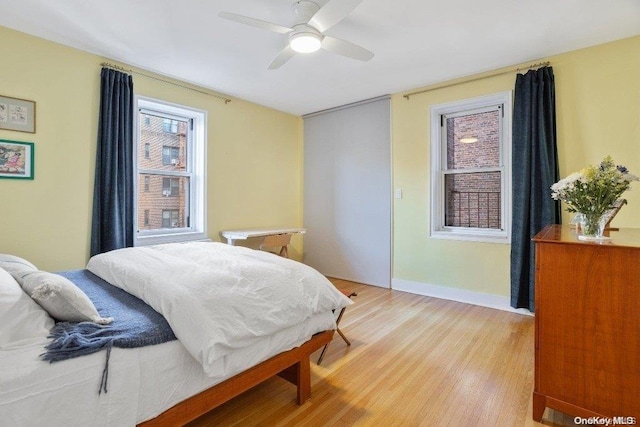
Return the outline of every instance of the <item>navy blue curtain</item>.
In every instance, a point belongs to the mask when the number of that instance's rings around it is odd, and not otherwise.
[[[101,74],[101,94],[94,190],[91,249],[91,256],[115,249],[133,246],[133,218],[134,212],[133,179],[133,83],[131,75],[103,67]]]
[[[535,249],[531,240],[545,225],[560,223],[560,204],[551,198],[551,185],[558,181],[558,165],[557,154],[554,77],[552,67],[545,67],[517,75],[514,100],[512,146],[512,188],[513,192],[511,254],[511,305],[515,308],[526,308],[534,312],[535,306]]]

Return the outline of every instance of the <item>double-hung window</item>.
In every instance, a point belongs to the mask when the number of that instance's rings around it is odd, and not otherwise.
[[[431,236],[437,238],[510,243],[511,197],[510,172],[511,120],[511,92],[506,92],[472,99],[431,106],[432,143],[431,158]]]
[[[205,168],[206,112],[137,96],[136,145],[136,245],[206,239]]]

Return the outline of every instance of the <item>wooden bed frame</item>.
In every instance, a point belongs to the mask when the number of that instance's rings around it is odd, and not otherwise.
[[[311,339],[300,346],[277,355],[229,379],[183,401],[167,410],[155,418],[143,422],[138,426],[170,426],[183,425],[195,419],[275,375],[278,375],[297,386],[297,404],[301,405],[311,398],[310,359],[311,354],[331,341],[334,331],[330,330],[313,335]]]

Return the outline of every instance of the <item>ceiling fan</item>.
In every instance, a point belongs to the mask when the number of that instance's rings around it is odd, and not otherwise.
[[[326,31],[342,20],[364,0],[329,0],[325,5],[321,7],[313,1],[307,0],[301,0],[294,3],[291,9],[297,23],[291,27],[287,27],[261,20],[241,15],[225,12],[218,13],[222,18],[274,32],[288,35],[289,43],[280,52],[270,64],[268,69],[276,69],[283,65],[297,53],[308,53],[313,52],[321,48],[330,52],[362,61],[368,61],[375,55],[365,48],[344,40],[325,35]]]

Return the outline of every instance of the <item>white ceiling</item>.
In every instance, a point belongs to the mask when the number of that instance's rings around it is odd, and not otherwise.
[[[218,18],[220,10],[245,15],[287,26],[295,24],[290,8],[294,0],[0,0],[0,25],[18,30],[168,76],[197,84],[233,96],[297,115],[301,115],[385,94],[399,92],[463,76],[530,61],[564,52],[640,34],[640,0],[365,0],[345,19],[327,31],[328,35],[348,40],[374,52],[376,57],[365,63],[322,51],[294,57],[278,70],[267,70],[268,65],[286,43],[286,35],[272,33]],[[317,0],[321,6],[328,0]]]

